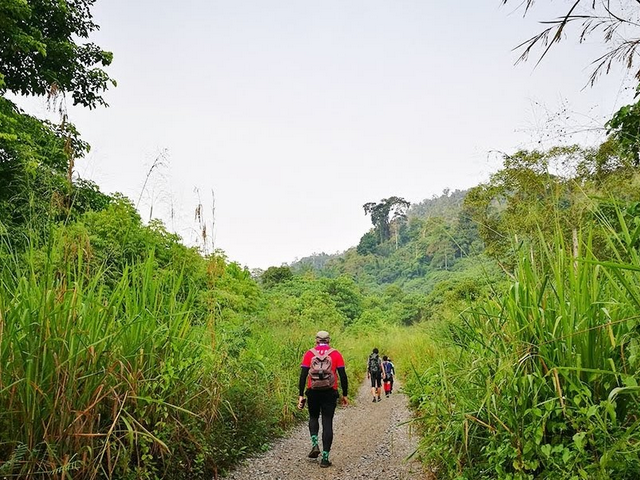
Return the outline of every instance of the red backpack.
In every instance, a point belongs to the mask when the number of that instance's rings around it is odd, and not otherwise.
[[[335,349],[329,348],[324,354],[320,354],[316,348],[311,349],[314,356],[311,358],[309,373],[310,379],[310,389],[315,390],[320,390],[334,388],[335,382],[335,376],[333,370],[332,360],[330,355]]]

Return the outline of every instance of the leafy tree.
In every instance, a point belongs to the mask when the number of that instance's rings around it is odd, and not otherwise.
[[[225,265],[224,271],[221,277],[216,280],[216,289],[208,291],[203,291],[203,293],[209,295],[214,301],[213,310],[222,312],[222,317],[227,318],[231,315],[235,315],[245,313],[255,313],[259,305],[261,294],[260,290],[256,282],[251,278],[251,274],[249,270],[234,262]]]
[[[354,281],[346,276],[342,276],[336,279],[323,279],[323,284],[326,292],[330,295],[338,310],[343,313],[350,323],[362,314],[362,303],[363,299],[362,294]]]
[[[554,156],[554,152],[520,151],[513,155],[505,155],[503,169],[493,175],[488,183],[477,186],[471,189],[465,201],[465,213],[475,220],[479,227],[479,232],[485,242],[487,253],[496,258],[504,260],[509,257],[509,253],[512,246],[512,235],[517,234],[521,240],[524,236],[536,235],[540,227],[551,226],[557,212],[555,200],[559,194],[555,191],[563,185],[559,178],[554,178],[548,171],[550,158]]]
[[[410,325],[421,320],[423,316],[424,303],[424,297],[421,295],[412,294],[404,297],[401,302],[398,309],[398,319],[401,324],[406,325]]]
[[[67,215],[72,196],[72,186],[69,181],[69,166],[72,156],[80,157],[89,150],[88,144],[82,141],[73,126],[69,124],[61,126],[27,115],[7,99],[0,97],[0,186],[0,219],[11,231],[28,225],[31,231],[42,231],[47,222]],[[81,184],[80,207],[86,199],[91,203],[104,204],[104,200],[90,193],[92,187],[88,184]]]
[[[323,252],[321,253],[314,253],[308,256],[302,258],[293,263],[292,267],[296,273],[307,271],[311,271],[315,269],[320,269],[334,256]]]
[[[459,210],[458,217],[453,235],[455,239],[456,254],[460,256],[467,256],[477,252],[481,252],[484,248],[478,232],[478,226],[464,209],[460,208]]]
[[[364,255],[371,254],[375,253],[378,242],[378,237],[373,231],[369,231],[363,235],[357,247],[357,253],[360,255]]]
[[[74,216],[90,211],[100,211],[107,207],[111,202],[113,197],[101,192],[97,184],[91,180],[79,179],[73,182],[71,202],[71,215]]]
[[[610,224],[617,223],[615,210],[607,207],[608,198],[629,202],[640,201],[636,185],[638,173],[637,168],[631,168],[615,154],[615,146],[606,141],[599,149],[585,149],[574,146],[552,148],[546,151],[521,151],[511,156],[505,155],[504,168],[493,175],[489,182],[471,189],[465,201],[465,213],[476,222],[488,254],[502,262],[510,263],[516,242],[527,242],[541,235],[550,239],[559,231],[563,233],[565,245],[574,250],[578,247],[575,241],[578,231],[598,218]],[[602,236],[594,238],[592,248],[594,252],[605,253],[606,241]],[[551,170],[558,172],[552,175]]]
[[[266,288],[270,288],[276,285],[293,279],[293,274],[290,267],[286,266],[282,266],[278,267],[273,266],[270,267],[262,274],[261,279],[262,283]]]
[[[466,190],[461,190],[457,189],[453,191],[445,189],[442,195],[426,199],[418,203],[413,204],[408,212],[409,218],[439,216],[445,218],[449,218],[457,212],[462,205],[467,192]]]
[[[93,21],[90,9],[96,0],[3,0],[0,5],[0,94],[9,91],[25,95],[54,96],[70,92],[74,103],[92,108],[98,105],[107,105],[100,94],[111,84],[116,84],[101,67],[107,67],[112,61],[112,54],[92,43],[78,44],[77,39],[87,39],[91,33],[99,28]]]
[[[411,203],[400,197],[393,196],[385,199],[382,199],[380,203],[370,202],[363,205],[364,210],[366,215],[371,215],[371,220],[379,239],[379,243],[383,243],[391,238],[391,221],[397,221],[406,218],[406,212]]]
[[[91,108],[106,104],[100,95],[109,83],[115,84],[101,68],[110,64],[112,55],[91,43],[79,45],[78,41],[86,38],[99,27],[93,22],[90,9],[96,0],[3,0],[0,7],[0,94],[8,91],[24,95],[47,95],[50,99],[70,93],[74,102]],[[89,146],[81,140],[76,129],[63,118],[62,124],[58,125],[27,115],[11,102],[0,95],[0,215],[0,220],[12,234],[41,235],[47,228],[49,222],[68,218],[73,205],[76,215],[90,208],[104,208],[109,201],[95,186],[86,182],[78,182],[75,189],[72,180],[74,161],[88,152]]]
[[[611,141],[615,141],[619,149],[620,156],[614,157],[623,161],[619,163],[629,163],[634,167],[640,166],[640,101],[636,103],[624,106],[618,110],[606,124],[607,130],[610,135]],[[603,158],[611,159],[612,155]]]

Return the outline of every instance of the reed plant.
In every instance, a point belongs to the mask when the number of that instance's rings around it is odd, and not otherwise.
[[[76,250],[74,261],[60,262],[55,240],[45,249],[18,252],[6,246],[1,249],[0,288],[0,477],[93,479],[98,478],[138,479],[149,478],[180,479],[214,477],[249,453],[263,448],[295,421],[295,388],[303,346],[298,328],[269,326],[264,321],[214,305],[204,323],[200,312],[194,319],[194,298],[202,292],[185,293],[180,267],[158,269],[152,252],[143,261],[107,275],[94,275],[95,269],[84,268],[83,249]]]
[[[566,246],[560,233],[549,242],[541,237],[535,246],[522,249],[511,285],[508,289],[462,313],[460,320],[448,324],[448,333],[442,336],[446,342],[437,362],[417,372],[412,388],[421,412],[425,436],[421,449],[423,454],[446,478],[557,479],[636,479],[640,466],[638,400],[638,328],[640,289],[640,263],[636,252],[629,248],[638,238],[629,227],[609,231],[609,249],[617,255],[614,259],[599,259],[594,252],[591,232],[575,236],[576,245]]]
[[[0,320],[0,456],[4,461],[1,473],[8,476],[64,478],[113,477],[117,471],[123,478],[152,464],[151,472],[163,466],[158,460],[169,453],[169,445],[180,433],[180,425],[184,419],[195,415],[189,408],[202,407],[200,400],[211,388],[206,372],[214,366],[201,340],[193,335],[189,322],[190,299],[176,302],[175,291],[180,285],[180,275],[154,278],[153,259],[125,271],[114,289],[106,292],[99,276],[84,278],[81,257],[74,271],[54,271],[49,262],[38,272],[32,255],[25,262],[16,257],[1,270]]]

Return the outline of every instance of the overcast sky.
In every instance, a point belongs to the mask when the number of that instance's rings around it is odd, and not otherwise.
[[[92,39],[115,56],[108,73],[119,83],[104,96],[111,107],[92,111],[69,107],[70,118],[93,149],[77,166],[77,174],[96,181],[104,192],[122,192],[137,203],[143,218],[159,217],[189,244],[199,241],[194,213],[200,197],[211,233],[212,190],[215,194],[215,247],[224,250],[230,259],[253,269],[277,265],[317,252],[335,253],[355,245],[371,225],[361,205],[395,195],[416,203],[450,189],[466,189],[486,180],[501,164],[492,151],[512,152],[519,148],[535,146],[539,140],[558,143],[557,130],[600,126],[615,110],[632,99],[632,91],[625,86],[621,69],[586,90],[590,61],[603,52],[599,43],[580,45],[571,40],[553,49],[536,69],[534,60],[514,66],[519,54],[511,49],[540,29],[538,22],[561,14],[567,2],[539,0],[525,19],[516,1],[504,8],[499,0],[191,0],[180,2],[161,0],[98,0],[93,11],[100,30]],[[152,173],[143,192],[146,177],[154,160],[165,151],[164,160]],[[45,115],[43,100],[37,104],[25,102],[34,114]]]

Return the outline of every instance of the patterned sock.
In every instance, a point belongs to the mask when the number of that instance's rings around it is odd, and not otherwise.
[[[329,452],[327,451],[322,451],[322,459],[326,461],[330,460],[329,459]]]
[[[318,436],[316,435],[311,435],[311,439],[312,447],[314,446],[318,446]]]

